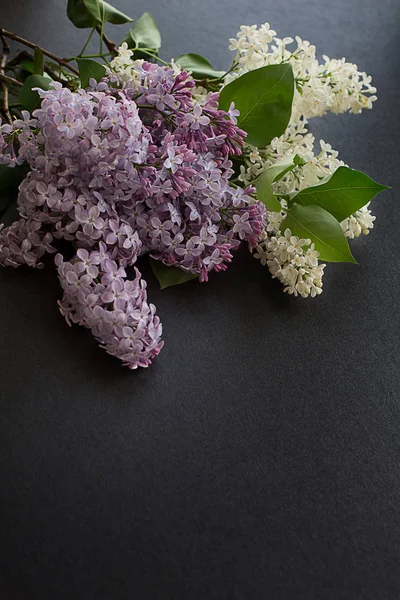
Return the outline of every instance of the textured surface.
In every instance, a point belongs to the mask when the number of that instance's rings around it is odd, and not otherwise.
[[[149,293],[164,323],[166,346],[151,369],[131,373],[96,348],[89,333],[79,328],[68,329],[55,305],[60,292],[54,271],[3,270],[0,274],[0,441],[0,529],[1,533],[0,600],[175,600],[346,599],[394,600],[400,598],[400,497],[399,242],[400,212],[396,206],[400,128],[397,104],[399,87],[398,41],[399,7],[397,0],[284,1],[254,0],[250,6],[226,0],[146,1],[114,0],[119,8],[136,16],[144,9],[153,13],[162,29],[166,59],[191,50],[212,58],[215,68],[225,68],[231,59],[226,40],[242,25],[269,20],[281,36],[297,34],[316,43],[319,53],[348,58],[373,75],[380,96],[373,111],[359,116],[328,117],[312,124],[312,130],[339,150],[344,161],[394,188],[374,202],[377,224],[370,236],[352,244],[360,266],[330,265],[326,272],[323,296],[313,300],[287,298],[258,262],[242,251],[228,272],[212,277],[209,285],[193,283],[160,292],[148,270]],[[68,27],[62,0],[15,0],[11,5],[1,2],[0,23],[63,54],[73,54],[82,46],[85,34]]]

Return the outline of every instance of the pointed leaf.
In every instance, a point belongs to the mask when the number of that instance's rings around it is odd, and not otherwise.
[[[15,198],[11,192],[6,192],[0,191],[0,217],[2,214],[13,201]]]
[[[24,59],[23,59],[19,62],[19,66],[24,70],[32,74],[34,73],[34,64],[32,60]]]
[[[100,23],[102,19],[101,2],[101,0],[83,0],[83,3],[87,11],[96,21]]]
[[[126,42],[129,48],[148,48],[158,50],[161,46],[161,36],[154,19],[149,13],[145,12],[139,18],[131,29],[126,37],[123,41]]]
[[[90,79],[93,78],[98,82],[104,77],[106,72],[104,66],[94,60],[81,58],[77,58],[76,61],[78,66],[82,89],[88,87]]]
[[[35,47],[34,54],[33,72],[34,74],[43,75],[44,71],[44,56],[40,48],[39,47]]]
[[[210,63],[203,57],[197,54],[192,53],[188,54],[185,54],[178,57],[175,62],[181,66],[181,68],[187,71],[191,71],[193,78],[199,79],[212,78],[219,78],[223,76],[225,72],[223,71],[215,71],[212,67]]]
[[[0,189],[1,191],[16,189],[24,178],[29,170],[29,167],[25,164],[19,166],[11,167],[1,164],[0,167]]]
[[[24,164],[19,166],[18,165],[12,168],[5,165],[0,165],[0,212],[1,214],[15,198],[15,193],[19,185],[25,177],[29,170],[28,165]]]
[[[270,143],[273,138],[283,134],[288,124],[290,118],[294,89],[294,81],[292,69],[289,64],[278,64],[265,66],[247,73],[225,86],[220,93],[219,108],[227,111],[232,101],[236,107],[240,112],[238,119],[238,126],[249,134],[245,142],[260,147],[264,147]]]
[[[51,61],[44,61],[44,67],[49,70],[49,77],[52,73],[64,82],[69,82],[76,77],[64,69],[60,69],[60,65]],[[22,59],[18,64],[23,70],[28,72],[32,74],[34,73],[34,64],[32,60],[26,59]],[[45,75],[46,77],[47,70]]]
[[[163,289],[172,286],[181,284],[193,279],[198,279],[199,275],[187,272],[177,267],[171,266],[167,266],[160,261],[149,258],[150,264],[153,272],[160,284],[160,288]]]
[[[294,157],[286,158],[266,168],[258,177],[254,182],[257,192],[258,199],[263,202],[268,209],[272,211],[279,212],[281,209],[281,205],[277,197],[272,190],[272,184],[282,178],[287,173],[292,170],[297,166],[305,163],[297,154]]]
[[[349,262],[357,264],[350,250],[346,239],[339,223],[330,213],[319,206],[312,205],[308,206],[303,206],[295,204],[288,212],[286,217],[280,226],[283,233],[288,227],[291,230],[292,234],[300,238],[311,239],[320,254],[319,260],[330,262]]]
[[[99,0],[68,0],[67,9],[67,15],[70,21],[78,28],[90,28],[94,27],[101,22],[101,17],[99,4]]]
[[[37,87],[44,90],[48,90],[52,81],[47,75],[40,76],[42,75],[33,74],[28,77],[25,81],[23,85],[20,89],[19,96],[20,101],[24,108],[31,112],[40,106],[41,102],[38,92],[31,89]]]
[[[342,221],[364,206],[380,192],[389,188],[374,181],[362,172],[341,166],[329,178],[318,184],[304,189],[293,197],[291,201],[304,205],[317,205],[323,208],[332,214],[338,221]]]
[[[121,24],[131,22],[131,18],[103,0],[68,0],[67,11],[67,16],[77,28],[91,28],[101,24],[103,15],[104,15],[104,21],[116,24]]]
[[[100,5],[104,5],[104,15],[105,21],[114,24],[122,24],[133,21],[133,19],[123,13],[112,6],[108,3],[104,1],[100,0]],[[101,11],[101,6],[100,9]]]

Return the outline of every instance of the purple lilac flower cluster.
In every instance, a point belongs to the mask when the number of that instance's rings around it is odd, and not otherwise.
[[[149,252],[153,258],[199,275],[201,281],[207,281],[209,272],[224,270],[232,258],[232,252],[244,239],[254,248],[261,234],[265,217],[264,207],[250,196],[253,190],[232,187],[228,181],[233,172],[229,156],[241,153],[245,134],[236,125],[234,106],[229,114],[218,109],[218,95],[211,93],[200,104],[193,101],[194,80],[186,73],[144,62],[136,66],[138,80],[123,84],[114,73],[89,89],[74,92],[54,82],[50,91],[38,90],[42,100],[40,108],[9,125],[0,127],[0,162],[12,166],[27,162],[31,170],[19,188],[18,207],[21,219],[0,232],[0,265],[26,265],[40,267],[43,254],[54,251],[53,239],[71,240],[78,252],[69,263],[57,254],[56,263],[64,295],[59,307],[67,320],[90,328],[100,345],[131,368],[148,365],[161,349],[161,326],[153,305],[147,304],[145,283],[137,270],[134,281],[127,280],[125,268],[133,265],[140,253]]]
[[[64,294],[60,308],[68,323],[77,323],[88,328],[106,351],[110,354],[119,357],[127,366],[146,367],[151,363],[151,359],[158,355],[163,345],[160,339],[162,328],[159,318],[155,314],[155,305],[147,303],[146,282],[142,279],[139,271],[135,267],[135,279],[127,281],[125,269],[109,258],[106,245],[100,242],[98,251],[90,252],[83,248],[78,249],[76,257],[71,261],[64,262],[63,257],[58,253],[55,260]]]

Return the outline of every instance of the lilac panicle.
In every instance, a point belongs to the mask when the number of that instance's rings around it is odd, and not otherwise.
[[[76,257],[70,261],[64,262],[63,257],[58,253],[55,260],[61,285],[64,291],[63,299],[59,303],[61,312],[69,324],[77,323],[89,329],[101,346],[110,354],[118,358],[131,369],[148,366],[154,357],[158,355],[163,345],[161,338],[162,326],[159,319],[155,314],[155,306],[147,303],[146,282],[142,279],[139,271],[135,268],[135,279],[128,280],[124,269],[108,256],[105,244],[101,242],[98,250],[88,251],[84,249],[78,249]]]
[[[234,188],[229,181],[233,173],[230,156],[240,154],[245,136],[235,123],[237,113],[232,106],[228,114],[218,109],[218,94],[211,93],[200,103],[193,100],[194,80],[186,73],[144,62],[135,66],[137,78],[125,84],[113,73],[94,87],[73,92],[55,82],[49,91],[39,90],[42,105],[30,115],[26,111],[13,124],[0,126],[0,163],[13,166],[27,162],[31,171],[19,187],[18,208],[21,220],[0,231],[0,265],[16,267],[21,264],[40,267],[42,255],[54,251],[53,241],[59,239],[70,241],[76,249],[77,255],[68,263],[57,255],[57,266],[64,295],[60,310],[69,322],[77,322],[90,329],[102,347],[132,368],[148,365],[161,349],[161,327],[153,305],[147,304],[145,283],[137,270],[135,280],[127,281],[124,269],[134,264],[141,253],[150,252],[153,258],[198,275],[201,281],[207,281],[209,272],[224,270],[232,259],[232,253],[243,239],[255,248],[262,230],[266,209],[252,198],[253,188]],[[120,273],[111,281],[110,264]]]

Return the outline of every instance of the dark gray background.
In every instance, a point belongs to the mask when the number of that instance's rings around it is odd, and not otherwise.
[[[89,333],[79,327],[68,329],[56,306],[60,291],[53,268],[43,272],[3,270],[0,274],[1,438],[0,474],[1,600],[132,600],[381,599],[400,598],[400,497],[399,298],[400,212],[396,205],[399,178],[399,3],[395,0],[282,0],[224,1],[206,0],[141,1],[115,0],[117,7],[137,17],[144,9],[152,12],[162,29],[165,59],[190,50],[208,56],[219,69],[231,64],[228,40],[242,24],[270,22],[281,37],[298,34],[316,44],[320,55],[345,56],[373,75],[380,96],[373,111],[359,116],[331,116],[312,123],[312,132],[330,142],[350,165],[393,187],[373,203],[377,225],[369,237],[354,242],[353,251],[361,265],[328,265],[322,298],[305,300],[286,297],[264,268],[242,250],[226,273],[212,277],[209,284],[192,283],[160,292],[147,267],[150,300],[155,303],[164,325],[165,349],[150,369],[131,373],[97,348]],[[66,56],[79,52],[85,36],[67,23],[64,0],[1,2],[0,23]],[[110,27],[111,36],[120,40],[127,27]]]

